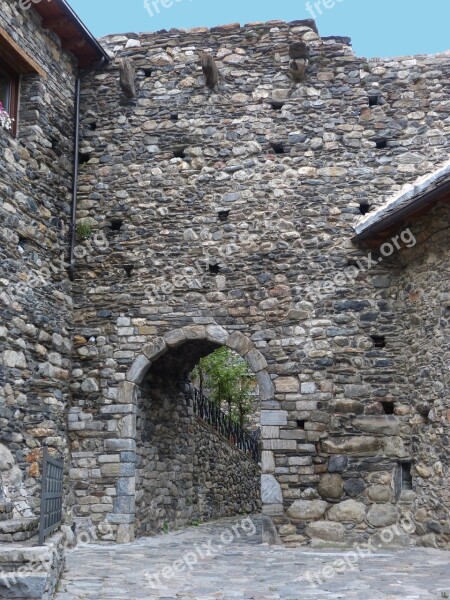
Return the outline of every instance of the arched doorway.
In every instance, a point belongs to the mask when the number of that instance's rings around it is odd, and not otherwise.
[[[223,441],[213,439],[215,434],[197,422],[186,388],[190,373],[199,360],[223,345],[232,349],[247,362],[256,379],[261,401],[272,400],[274,393],[272,381],[267,372],[267,362],[251,341],[240,332],[229,333],[218,325],[202,326],[193,325],[170,332],[163,338],[158,338],[144,348],[142,354],[135,360],[119,390],[119,398],[133,407],[127,425],[120,432],[121,438],[130,437],[134,442],[136,476],[133,489],[127,488],[128,500],[123,501],[128,507],[133,504],[135,517],[134,530],[137,534],[151,534],[192,523],[198,518],[211,518],[254,511],[259,504],[260,475],[259,469],[252,459],[235,448],[227,450]],[[215,487],[206,504],[199,491],[204,486]],[[117,495],[122,493],[123,481],[117,483]],[[211,464],[217,464],[220,468],[211,469]]]

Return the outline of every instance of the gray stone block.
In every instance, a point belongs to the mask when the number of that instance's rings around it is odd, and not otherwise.
[[[130,496],[134,495],[135,491],[135,477],[122,477],[117,479],[116,488],[117,496]]]
[[[261,477],[261,496],[263,504],[281,504],[283,501],[283,497],[281,487],[278,481],[273,475],[269,474],[263,474]]]
[[[119,496],[114,499],[113,505],[113,509],[115,514],[134,514],[136,509],[135,504],[135,496]]]
[[[136,442],[132,439],[110,439],[105,441],[105,451],[113,451],[111,452],[120,451],[134,451],[136,448]]]
[[[142,354],[136,358],[129,370],[126,377],[127,381],[134,383],[138,385],[142,382],[151,365],[150,360],[146,356]]]
[[[135,515],[133,514],[108,514],[106,518],[107,521],[112,524],[130,524],[134,523],[135,519]]]

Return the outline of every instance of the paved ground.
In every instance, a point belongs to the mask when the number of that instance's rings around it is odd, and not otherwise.
[[[127,546],[95,545],[80,547],[69,553],[66,572],[55,600],[237,600],[393,600],[437,600],[450,597],[450,553],[434,550],[416,549],[375,553],[365,549],[365,557],[329,551],[319,552],[260,545],[259,520],[240,517],[169,534],[156,538],[146,538]]]

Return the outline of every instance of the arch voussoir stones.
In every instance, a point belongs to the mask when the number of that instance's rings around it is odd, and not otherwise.
[[[143,380],[151,365],[150,361],[144,354],[140,354],[135,360],[131,366],[126,376],[126,380],[131,383],[139,385]]]
[[[206,327],[206,337],[209,341],[224,345],[227,343],[229,336],[228,332],[222,327],[217,325],[210,325]]]
[[[261,402],[266,401],[270,401],[274,399],[275,391],[273,382],[269,374],[265,371],[261,371],[256,374],[256,378],[259,389],[259,397]]]
[[[243,357],[247,362],[249,366],[255,374],[255,375],[268,367],[268,364],[265,358],[260,351],[255,348],[251,350]]]
[[[168,350],[168,346],[164,338],[158,337],[153,340],[149,343],[144,346],[142,352],[147,359],[153,362],[162,356]]]
[[[206,327],[202,325],[191,325],[183,328],[183,330],[186,340],[197,340],[206,339]]]
[[[254,348],[253,342],[247,337],[243,334],[239,332],[235,332],[231,334],[227,340],[226,345],[233,350],[243,357]]]
[[[164,339],[168,347],[176,347],[180,345],[187,340],[183,329],[176,329],[168,332],[164,335]]]

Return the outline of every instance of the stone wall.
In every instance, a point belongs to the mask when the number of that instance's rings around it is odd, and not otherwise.
[[[128,418],[127,446],[133,450],[135,395],[152,361],[187,338],[207,340],[210,327],[226,340],[239,338],[242,355],[258,357],[255,371],[267,378],[261,388],[264,512],[273,518],[285,543],[361,541],[398,521],[430,485],[412,470],[411,491],[407,463],[415,461],[411,420],[417,411],[411,399],[403,313],[398,304],[397,271],[383,259],[367,267],[367,251],[352,244],[353,226],[359,216],[423,174],[433,171],[449,155],[449,55],[367,60],[354,56],[347,38],[321,38],[306,22],[261,24],[110,37],[104,40],[115,59],[108,68],[86,80],[83,95],[83,154],[79,214],[95,231],[107,234],[108,245],[79,262],[75,294],[77,346],[75,350],[73,380],[75,404],[70,415],[73,449],[89,456],[91,470],[74,472],[79,500],[94,495],[98,504],[111,505],[116,490],[97,462],[97,454],[124,443],[117,428]],[[291,42],[306,42],[311,53],[303,82],[293,83],[291,74],[302,65],[290,53]],[[221,76],[215,89],[206,86],[201,64],[201,52],[212,52]],[[120,87],[120,60],[127,59],[136,72],[136,97]],[[132,534],[134,519],[117,508],[103,518]],[[401,398],[411,408],[389,414],[392,400]],[[132,475],[128,456],[118,471]]]
[[[193,416],[183,392],[174,380],[171,386],[169,381],[162,386],[150,379],[141,394],[142,400],[138,405],[137,475],[136,492],[138,531],[143,534],[161,532],[165,524],[171,528],[189,524],[193,519],[194,507],[196,500],[193,483],[196,446],[193,434]]]
[[[257,464],[235,447],[228,444],[226,440],[217,436],[216,432],[210,426],[197,417],[194,421],[194,428],[193,435],[195,443],[194,472],[194,495],[196,502],[194,509],[194,520],[210,520],[238,515],[243,513],[252,514],[259,512],[261,508],[261,474]]]
[[[75,67],[72,58],[61,49],[59,40],[50,31],[41,27],[39,18],[33,10],[23,11],[17,2],[1,0],[0,5],[0,24],[28,55],[36,61],[48,76],[29,75],[22,77],[17,139],[4,130],[0,130],[0,243],[0,441],[9,448],[20,471],[23,482],[12,496],[15,516],[32,517],[38,511],[40,494],[40,464],[43,443],[56,448],[68,459],[66,415],[70,400],[71,348],[73,310],[70,286],[62,258],[66,255],[71,196]]]
[[[450,432],[450,382],[449,371],[450,349],[450,326],[449,225],[450,209],[442,202],[426,217],[414,225],[413,229],[417,238],[417,245],[402,256],[401,269],[395,283],[396,301],[399,308],[399,317],[403,324],[405,344],[403,348],[404,371],[407,381],[395,411],[407,415],[411,426],[411,449],[414,460],[413,471],[417,494],[414,505],[418,533],[423,536],[422,542],[432,546],[450,543],[450,482],[448,441]]]
[[[168,383],[159,387],[150,377],[141,394],[142,400],[138,403],[137,426],[136,510],[137,530],[141,535],[159,533],[167,527],[171,529],[188,525],[194,522],[211,520],[243,513],[255,513],[260,507],[260,470],[257,464],[228,442],[206,423],[193,414],[192,403],[182,386]]]

